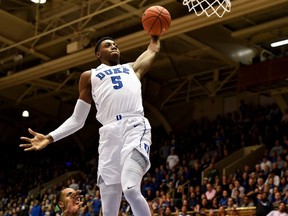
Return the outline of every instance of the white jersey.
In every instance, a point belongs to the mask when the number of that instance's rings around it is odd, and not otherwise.
[[[123,166],[123,162],[128,155],[133,149],[137,149],[146,159],[148,163],[145,172],[150,168],[149,156],[151,141],[151,127],[148,120],[144,116],[142,101],[141,83],[134,71],[132,67],[128,64],[109,66],[102,64],[97,68],[92,70],[91,76],[92,92],[92,96],[96,106],[97,110],[96,118],[103,126],[99,129],[100,137],[98,150],[99,154],[98,163],[98,181],[100,176],[101,176],[106,185],[117,184],[121,182],[121,174]]]
[[[103,125],[111,121],[115,120],[119,114],[125,115],[126,113],[131,114],[137,114],[144,115],[143,110],[142,100],[141,83],[130,64],[128,64],[109,66],[102,64],[95,69],[92,69],[91,79],[92,89],[92,96],[96,106],[97,112],[96,119]]]

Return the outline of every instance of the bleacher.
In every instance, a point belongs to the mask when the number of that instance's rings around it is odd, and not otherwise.
[[[281,145],[283,148],[282,156],[284,160],[288,154],[288,142],[284,139],[288,131],[280,130],[276,132],[275,120],[271,120],[257,116],[259,130],[257,135],[262,137],[262,142],[252,139],[252,135],[255,131],[254,119],[252,115],[250,121],[251,125],[245,127],[245,131],[238,125],[242,122],[235,122],[235,125],[228,127],[226,119],[211,121],[208,128],[211,134],[207,134],[204,130],[205,127],[198,122],[196,128],[192,125],[190,130],[186,130],[192,134],[182,134],[173,136],[176,140],[174,147],[180,158],[179,164],[173,169],[169,170],[166,166],[166,160],[159,160],[159,150],[164,144],[158,140],[164,140],[171,144],[172,136],[158,138],[157,140],[153,140],[153,144],[151,150],[152,157],[151,158],[152,166],[148,173],[143,177],[148,177],[148,183],[154,184],[152,197],[146,197],[145,189],[142,187],[143,193],[151,207],[151,211],[155,215],[162,215],[164,207],[168,207],[172,210],[171,215],[179,215],[183,201],[175,186],[182,174],[186,182],[179,185],[184,189],[182,195],[186,195],[189,204],[192,188],[197,195],[197,206],[187,206],[187,212],[192,215],[219,215],[219,207],[212,207],[212,201],[206,206],[202,206],[201,202],[204,198],[206,178],[212,183],[215,189],[217,184],[221,184],[221,175],[227,176],[230,185],[235,186],[234,181],[239,180],[243,185],[246,184],[241,175],[244,171],[257,182],[258,177],[264,175],[266,181],[269,174],[261,170],[255,170],[255,165],[261,163],[264,156],[268,157],[272,164],[277,164],[277,158],[270,153],[276,139],[281,138]],[[33,200],[37,199],[51,208],[49,213],[51,216],[56,214],[53,208],[55,195],[56,191],[69,186],[67,182],[73,178],[77,179],[80,189],[83,190],[83,195],[89,194],[93,200],[93,193],[97,190],[96,181],[96,177],[97,163],[89,167],[85,167],[89,163],[79,164],[73,169],[55,178],[55,173],[49,173],[52,167],[57,167],[57,174],[63,173],[68,167],[60,167],[55,165],[53,160],[44,166],[47,167],[46,174],[45,178],[39,174],[39,170],[30,169],[29,182],[35,178],[35,182],[40,182],[28,191],[18,191],[28,180],[22,179],[15,185],[7,185],[3,179],[0,184],[0,215],[9,216],[13,211],[17,215],[25,216],[20,212],[24,207],[24,200],[28,198],[28,203],[25,209],[29,208],[29,212],[33,207]],[[233,205],[236,209],[226,206],[224,207],[225,215],[235,215],[235,211],[240,215],[256,215],[256,205],[259,197],[253,196],[254,206],[248,207],[241,207],[239,203]],[[14,167],[9,168],[9,177],[12,172],[16,177],[18,171],[21,173],[29,167],[22,164],[22,170],[18,162],[13,162]],[[274,171],[281,177],[286,176],[286,165],[279,169],[275,170],[272,166],[269,171]],[[269,185],[269,197],[271,204],[275,201],[273,188],[278,187],[275,185]],[[210,165],[213,160],[214,168],[218,171],[217,176],[212,180],[210,174]],[[241,133],[245,133],[248,138],[244,146],[239,146]],[[215,132],[221,129],[227,130],[225,134],[220,133],[220,137],[215,137]],[[169,200],[165,200],[164,206],[161,195],[168,194]],[[201,175],[197,176],[195,164],[200,167]],[[120,211],[125,215],[131,214],[131,212],[125,212],[121,205]],[[287,201],[288,199],[282,190],[282,199]],[[193,148],[189,151],[187,145],[193,143]],[[281,187],[283,190],[288,185],[286,182]],[[6,169],[2,171],[2,176],[6,176]],[[173,185],[174,189],[169,188],[169,182]],[[158,174],[154,173],[156,168],[160,170]],[[195,133],[195,128],[203,133]],[[51,179],[43,182],[42,180],[51,177]],[[243,170],[246,165],[250,170]],[[257,193],[264,192],[264,188],[257,192]],[[79,171],[79,167],[84,167],[83,170]],[[41,160],[35,163],[42,164]],[[257,112],[266,114],[269,110],[265,112]],[[282,123],[277,122],[279,127]],[[155,178],[155,183],[151,180]],[[258,184],[254,184],[256,189]],[[216,196],[221,197],[221,193]],[[231,190],[228,195],[231,196]],[[268,145],[264,145],[267,141]]]

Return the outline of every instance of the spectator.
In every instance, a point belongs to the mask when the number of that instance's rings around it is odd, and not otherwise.
[[[273,210],[268,213],[267,216],[288,216],[288,214],[286,212],[286,203],[282,202],[280,202],[278,207],[277,210]]]
[[[229,185],[230,181],[229,183],[228,178],[225,174],[224,176],[223,174],[221,184],[222,190],[226,190],[229,195],[231,192],[230,187],[229,189]]]
[[[176,148],[170,148],[170,154],[167,158],[166,161],[167,167],[170,171],[178,165],[180,160],[178,155],[176,154],[175,149]]]
[[[19,215],[20,216],[25,216],[29,215],[29,207],[30,199],[27,197],[25,198],[23,203],[21,203],[21,209]]]
[[[147,201],[151,201],[155,198],[155,194],[150,188],[149,190],[148,188],[147,193],[145,197],[145,198]]]
[[[268,176],[268,178],[265,183],[267,184],[268,183],[277,187],[278,187],[280,183],[280,179],[279,175],[275,173],[276,172],[272,170]],[[270,178],[270,183],[269,181]]]
[[[171,207],[167,206],[164,208],[164,214],[162,215],[167,216],[172,216],[172,214]],[[161,215],[161,214],[160,213],[160,215]]]
[[[215,166],[215,162],[211,162],[209,166],[209,171],[207,175],[209,182],[211,182],[213,185],[215,182],[215,178],[219,175],[219,171],[218,170]]]
[[[39,202],[39,199],[34,199],[34,205],[32,209],[31,216],[41,216],[42,212],[41,210],[41,206]]]
[[[121,205],[120,210],[121,216],[131,215],[129,214],[131,214],[131,207],[128,202],[124,199],[121,201]]]
[[[194,191],[192,191],[191,193],[190,191],[190,196],[188,200],[188,209],[193,211],[196,206],[198,202],[198,200]]]
[[[249,186],[249,174],[248,173],[244,171],[242,174],[242,176],[240,180],[239,180],[241,184],[244,188],[246,194],[246,190]]]
[[[236,207],[234,205],[233,207],[228,209],[227,212],[227,216],[238,216],[239,214]]]
[[[73,177],[71,180],[71,184],[68,186],[71,188],[75,190],[75,191],[79,190],[79,185]]]
[[[288,192],[287,190],[284,194],[284,196],[282,200],[284,202],[287,204],[288,204]]]
[[[146,176],[147,177],[144,177],[142,182],[141,191],[144,197],[148,196],[147,195],[147,191],[149,190],[153,190],[154,186],[152,182],[150,177]]]
[[[249,198],[250,197],[246,195],[243,197],[243,201],[240,206],[241,207],[250,207],[255,206],[253,201]]]
[[[268,199],[267,193],[263,192],[265,193],[259,193],[257,196],[256,212],[256,216],[263,216],[268,214],[272,209],[272,205]]]
[[[191,184],[196,185],[200,185],[201,183],[201,178],[202,172],[200,164],[197,162],[195,162],[191,172],[192,173],[191,176]]]
[[[282,157],[282,154],[281,154],[277,156],[277,161],[276,159],[277,166],[279,169],[283,169],[285,161],[284,163],[284,161]]]
[[[228,205],[228,198],[229,198],[227,190],[223,190],[222,196],[219,201],[219,206],[222,206],[227,207]]]
[[[279,169],[277,162],[273,162],[272,165],[271,172],[269,173],[273,172],[275,175],[280,176],[281,176],[281,169]]]
[[[209,203],[207,199],[208,198],[203,198],[201,201],[201,203],[196,205],[195,210],[197,216],[197,212],[199,214],[205,214],[205,212],[211,208],[211,204],[210,206]]]
[[[264,188],[265,183],[264,185],[264,179],[262,177],[258,177],[260,178],[257,178],[256,191],[256,192],[260,193],[258,192],[263,192]]]
[[[270,194],[273,193],[274,189],[276,186],[274,184],[273,177],[268,177],[266,181],[265,186],[267,185],[269,188],[269,192]]]
[[[160,149],[159,150],[159,155],[163,161],[164,160],[169,156],[170,151],[170,147],[168,141],[165,141],[164,145],[161,145]]]
[[[229,197],[228,200],[227,205],[227,209],[231,209],[236,206],[237,206],[234,202],[233,198]]]
[[[218,209],[219,208],[219,204],[218,199],[217,197],[214,197],[212,201],[212,203],[211,208],[214,209]]]
[[[245,194],[253,200],[255,200],[256,196],[256,186],[254,178],[249,178],[248,183],[248,185],[245,190]]]
[[[272,168],[272,164],[270,160],[269,160],[267,156],[263,155],[265,156],[263,157],[261,163],[260,164],[261,170],[265,170],[265,166],[268,166],[270,170]]]
[[[224,206],[220,206],[218,210],[217,216],[226,216],[225,211],[225,207]]]
[[[181,209],[181,212],[179,212],[178,216],[191,216],[191,215],[187,213],[187,206],[183,205]]]
[[[91,205],[92,209],[92,212],[91,216],[99,216],[100,214],[102,204],[101,203],[100,191],[98,190],[95,191],[95,196],[93,197]]]
[[[281,144],[279,139],[276,139],[274,143],[274,145],[270,151],[270,157],[274,157],[274,152],[276,157],[282,153],[283,149],[282,145]]]
[[[241,198],[243,197],[245,193],[245,189],[240,183],[237,179],[234,184],[235,184],[234,188],[233,188],[231,193],[231,197],[234,199],[239,198],[237,197],[236,196],[237,191],[236,193],[237,190],[239,193],[239,197]]]
[[[277,209],[279,205],[282,201],[282,197],[280,192],[276,192],[274,195],[272,203],[273,208],[276,209]]]
[[[211,203],[213,198],[215,197],[216,193],[216,191],[213,187],[211,183],[208,183],[206,186],[207,191],[206,189],[205,195],[208,201],[209,202]]]
[[[222,187],[220,184],[215,186],[217,187],[215,188],[216,192],[215,196],[216,198],[217,196],[218,200],[222,197],[223,189],[222,191]]]
[[[178,174],[178,178],[175,184],[175,187],[178,188],[180,186],[185,184],[187,180],[186,180],[184,175],[182,174]]]
[[[240,192],[237,188],[237,190],[235,190],[233,201],[236,206],[240,206],[243,201],[243,197],[240,197]]]

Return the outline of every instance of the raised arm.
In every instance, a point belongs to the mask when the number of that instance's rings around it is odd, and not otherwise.
[[[149,45],[146,51],[143,52],[136,60],[132,65],[133,68],[136,74],[139,79],[148,71],[156,57],[160,50],[160,40],[158,36],[151,36],[151,40]]]
[[[79,83],[79,97],[74,108],[73,114],[61,125],[58,128],[46,135],[36,132],[29,128],[28,131],[33,136],[32,138],[24,137],[19,138],[29,143],[27,144],[20,144],[20,147],[24,148],[24,151],[40,150],[44,148],[51,143],[55,142],[72,134],[80,129],[84,126],[85,122],[90,110],[91,106],[92,98],[91,94],[90,71],[86,71],[81,75]]]

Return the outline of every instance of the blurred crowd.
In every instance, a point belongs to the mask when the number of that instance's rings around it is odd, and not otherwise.
[[[151,149],[151,159],[152,167],[144,177],[142,183],[142,192],[150,206],[152,214],[163,215],[192,215],[196,214],[211,215],[237,215],[237,207],[256,207],[256,215],[266,215],[274,209],[282,208],[281,203],[288,204],[288,112],[283,114],[276,104],[263,107],[257,107],[251,106],[242,101],[239,111],[220,116],[212,120],[204,118],[192,121],[188,129],[182,132],[166,134],[163,128],[152,128],[153,142]],[[80,157],[75,146],[63,153],[60,149],[50,157],[38,152],[29,157],[21,155],[16,161],[17,154],[10,158],[11,163],[4,165],[0,172],[0,216],[12,216],[21,215],[38,216],[43,215],[52,216],[57,215],[56,194],[62,187],[71,187],[82,190],[84,202],[80,215],[95,216],[100,215],[101,203],[101,196],[96,183],[97,169],[97,154],[90,158]],[[215,168],[215,163],[241,148],[252,145],[265,145],[265,150],[262,159],[255,164],[243,164],[243,168],[237,170],[229,176],[221,175],[220,171]],[[33,196],[28,196],[28,191],[66,172],[81,169],[81,175],[76,178],[71,178]],[[133,215],[130,207],[123,196],[123,198],[119,215]],[[201,180],[201,172],[210,167],[208,175]],[[9,155],[4,155],[1,162]]]

